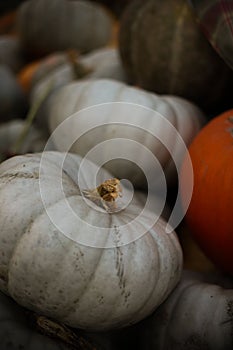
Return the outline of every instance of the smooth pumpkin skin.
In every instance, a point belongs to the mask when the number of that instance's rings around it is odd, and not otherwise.
[[[135,331],[139,333],[140,344],[138,348],[141,350],[200,350],[204,349],[213,350],[231,350],[233,346],[233,336],[232,332],[233,322],[233,281],[220,274],[203,273],[199,273],[188,270],[184,270],[181,280],[173,292],[169,297],[156,311],[153,315],[140,323]]]
[[[193,11],[188,1],[184,0],[139,0],[135,0],[126,9],[121,19],[119,38],[119,47],[122,61],[128,75],[133,84],[140,86],[145,89],[161,94],[171,94],[181,96],[194,102],[206,111],[215,111],[224,100],[230,88],[229,85],[232,80],[232,72],[211,46],[199,27]]]
[[[132,139],[143,145],[153,153],[160,163],[164,170],[165,175],[170,185],[174,184],[176,172],[170,154],[164,146],[172,143],[173,147],[173,160],[176,154],[178,162],[182,161],[184,150],[178,145],[176,136],[171,135],[167,128],[167,124],[157,118],[153,110],[158,112],[176,128],[186,145],[188,145],[204,124],[204,116],[201,110],[196,106],[188,101],[175,96],[159,95],[109,79],[99,79],[86,81],[70,83],[54,92],[43,116],[48,118],[49,126],[51,134],[56,129],[58,125],[64,121],[74,113],[95,105],[113,102],[122,102],[131,103],[135,106],[140,105],[152,109],[148,111],[135,110],[131,113],[136,123],[150,125],[150,129],[152,133],[157,130],[160,130],[160,136],[163,141],[163,144],[145,131],[137,128],[123,125],[110,125],[105,128],[101,127],[93,130],[72,145],[72,152],[80,154],[83,156],[96,145],[105,140],[109,140],[120,137],[128,139]],[[142,173],[134,164],[125,164],[124,160],[119,159],[112,163],[107,164],[106,168],[119,178],[128,178],[139,189],[146,189],[147,185]],[[85,127],[91,120],[87,112],[87,118],[80,123],[78,116],[74,121],[71,128],[70,123],[63,123],[62,130],[62,136],[58,135],[53,136],[54,143],[58,150],[64,151],[64,145],[70,145],[70,140],[72,135],[76,141],[75,135],[80,128]],[[113,104],[109,104],[108,110],[102,112],[118,121],[118,114],[117,107]],[[151,160],[148,160],[142,148],[138,157],[144,159],[145,168],[150,172],[151,166]],[[130,147],[124,150],[124,154],[130,159],[135,155],[135,150]],[[102,122],[101,114],[97,108],[96,113],[96,119]],[[106,154],[110,154],[115,151],[108,146],[106,149]],[[108,117],[103,116],[103,123],[108,122]],[[155,172],[154,181],[156,184],[157,178]],[[130,121],[125,118],[126,122]]]
[[[74,1],[60,0],[30,0],[23,3],[20,7],[18,13],[17,20],[20,42],[26,52],[33,56],[42,56],[55,51],[75,48],[81,52],[87,52],[100,47],[107,45],[112,37],[113,20],[109,13],[104,8],[97,4],[87,1],[78,0]]]
[[[150,314],[168,295],[179,281],[182,267],[182,252],[175,233],[165,234],[165,222],[160,218],[152,229],[136,240],[120,247],[106,248],[96,248],[77,243],[61,233],[48,216],[41,199],[41,190],[39,186],[39,170],[41,154],[30,154],[11,158],[0,165],[0,200],[2,204],[0,215],[1,230],[0,235],[0,289],[11,296],[20,304],[27,308],[71,326],[92,330],[104,330],[118,328],[135,323]],[[63,183],[63,193],[58,191],[60,176],[59,172],[64,155],[58,152],[47,152],[43,170],[46,196],[44,198],[48,208],[56,217],[56,223],[61,224],[65,231],[71,232],[72,237],[85,238],[91,234],[90,227],[79,221],[78,225],[72,218],[70,208],[66,208],[66,200],[78,216],[95,226],[95,233],[91,238],[93,244],[106,247],[106,243],[119,238],[121,232],[121,225],[131,221],[143,208],[136,204],[113,215],[98,212],[87,205],[81,196],[77,181],[77,174],[82,159],[76,155],[68,154],[64,171],[62,175]],[[98,226],[107,227],[111,223],[107,238],[99,231]],[[148,228],[148,221],[144,215],[139,224]],[[138,233],[132,230],[124,233],[130,236]],[[104,179],[112,177],[109,173],[103,172]]]
[[[232,254],[233,244],[233,164],[232,160],[233,158],[233,109],[225,112],[211,121],[201,130],[192,143],[189,148],[189,152],[192,161],[194,174],[194,186],[192,198],[186,216],[187,223],[193,236],[204,252],[216,265],[232,274],[233,274],[233,258]],[[181,171],[181,187],[183,202],[185,204],[186,196],[186,191],[188,184],[188,178],[185,159]]]

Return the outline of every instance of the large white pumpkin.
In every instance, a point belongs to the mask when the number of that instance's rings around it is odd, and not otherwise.
[[[173,96],[161,96],[133,87],[127,86],[126,84],[108,79],[101,79],[93,81],[86,81],[69,84],[54,92],[47,109],[51,132],[57,131],[51,135],[59,151],[70,150],[83,156],[97,145],[106,140],[112,140],[102,150],[98,157],[94,157],[95,162],[100,163],[108,158],[117,158],[116,149],[120,159],[105,165],[118,178],[128,178],[138,188],[146,189],[146,185],[144,175],[153,172],[153,187],[161,188],[161,172],[159,167],[153,167],[153,161],[151,155],[155,156],[161,165],[167,179],[170,183],[174,182],[176,172],[173,161],[179,166],[186,150],[184,146],[189,144],[202,126],[204,117],[200,109],[184,99]],[[133,164],[125,163],[124,157],[139,165],[140,160],[142,171]],[[71,118],[67,118],[77,112],[82,111]],[[121,138],[119,142],[114,142],[115,138]],[[122,139],[131,140],[136,142],[126,142]],[[136,149],[136,143],[142,146]],[[81,130],[84,135],[79,138]],[[60,125],[59,129],[55,129]]]
[[[162,303],[173,289],[180,278],[182,266],[182,255],[179,243],[174,232],[169,234],[165,232],[166,223],[152,212],[144,210],[134,198],[125,209],[111,213],[97,206],[90,207],[90,201],[82,198],[78,174],[81,172],[81,189],[90,188],[92,181],[102,181],[112,175],[104,171],[96,173],[97,166],[88,161],[84,173],[81,166],[82,158],[76,155],[68,154],[66,158],[62,152],[46,152],[42,154],[30,154],[11,158],[0,165],[0,200],[1,204],[0,219],[1,230],[0,235],[0,289],[14,298],[17,302],[25,307],[74,327],[98,330],[117,328],[135,323],[148,315]],[[123,187],[123,197],[118,201],[123,201],[128,192]]]

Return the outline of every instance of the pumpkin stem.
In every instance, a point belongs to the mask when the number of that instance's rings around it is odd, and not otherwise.
[[[106,210],[108,213],[115,212],[117,209],[116,203],[115,201],[117,198],[122,196],[122,188],[120,184],[120,180],[116,178],[112,178],[105,181],[96,188],[94,189],[88,190],[84,190],[82,191],[83,195],[94,203]]]
[[[71,350],[79,349],[82,350],[96,350],[96,347],[92,345],[89,341],[82,336],[78,334],[78,330],[77,332],[72,331],[71,329],[66,326],[48,318],[37,314],[32,312],[27,311],[30,320],[33,326],[41,333],[49,337],[57,340],[62,342],[67,345],[68,345]]]
[[[92,69],[85,66],[78,61],[79,55],[79,54],[76,50],[72,49],[71,49],[67,51],[67,56],[70,63],[72,67],[74,76],[76,80],[83,78],[92,72]]]

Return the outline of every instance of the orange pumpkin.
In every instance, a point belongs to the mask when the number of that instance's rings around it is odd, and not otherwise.
[[[194,185],[192,199],[186,215],[186,220],[195,239],[208,257],[218,266],[233,275],[233,173],[233,109],[232,109],[215,118],[211,121],[201,130],[188,149],[192,160],[194,176]],[[189,181],[187,162],[185,159],[181,171],[182,202],[186,203],[186,192]]]

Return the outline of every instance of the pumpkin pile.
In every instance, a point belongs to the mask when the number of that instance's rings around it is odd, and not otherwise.
[[[124,2],[93,0],[25,0],[11,5],[0,18],[0,290],[0,349],[27,349],[147,350],[231,350],[233,346],[233,147],[233,105],[230,96],[233,80],[232,70],[212,47],[198,22],[196,13],[187,0],[131,0]]]

